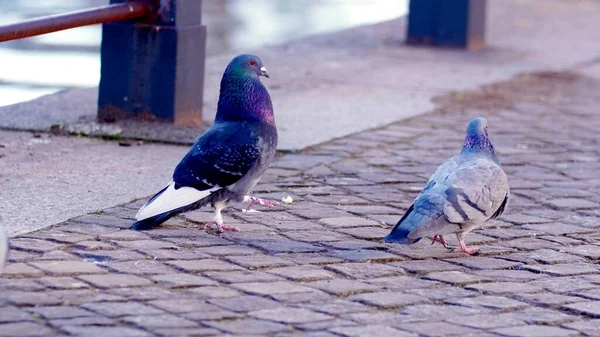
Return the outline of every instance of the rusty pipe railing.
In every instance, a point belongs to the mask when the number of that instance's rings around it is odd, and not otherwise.
[[[77,27],[102,23],[101,66],[98,101],[98,120],[108,122],[124,119],[158,120],[179,125],[202,125],[204,66],[206,50],[206,28],[201,21],[201,0],[108,0],[110,5],[86,10],[44,17],[7,25],[0,26],[0,42],[23,38]]]
[[[146,17],[153,13],[154,7],[150,1],[130,1],[123,3],[119,3],[90,9],[32,19],[17,23],[0,26],[0,42],[30,37],[72,28],[96,24],[120,21]]]

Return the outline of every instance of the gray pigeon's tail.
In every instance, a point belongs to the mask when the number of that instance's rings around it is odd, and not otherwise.
[[[406,219],[412,214],[414,208],[414,204],[410,206],[410,207],[388,235],[384,238],[385,242],[391,243],[408,244],[413,244],[419,241],[421,239],[412,239],[408,238],[409,233],[413,231],[419,224],[412,221]]]
[[[147,230],[159,225],[166,221],[180,212],[172,211],[174,212],[167,212],[148,218],[138,221],[131,225],[131,229],[140,230]]]

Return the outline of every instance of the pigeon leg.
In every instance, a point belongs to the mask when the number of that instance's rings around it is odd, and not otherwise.
[[[253,206],[258,204],[258,205],[266,207],[274,207],[276,206],[280,203],[275,201],[260,198],[256,197],[252,197],[248,196],[249,197],[244,199],[249,200],[250,200],[250,204],[248,206],[246,210],[247,211],[251,210]]]
[[[439,238],[439,240],[444,247],[445,248],[447,249],[448,247],[447,243],[443,236],[441,235],[435,235],[434,234],[433,239],[431,244],[433,245]]]
[[[239,231],[239,228],[234,226],[224,225],[223,224],[223,220],[221,212],[224,207],[225,209],[226,203],[227,202],[222,201],[214,204],[215,210],[215,220],[207,224],[206,226],[215,226],[217,231],[221,233],[226,230],[229,231]]]
[[[470,255],[476,254],[478,251],[478,249],[476,248],[469,248],[467,247],[463,236],[459,235],[457,235],[460,246],[461,247],[457,249],[454,251],[458,251],[466,253]]]

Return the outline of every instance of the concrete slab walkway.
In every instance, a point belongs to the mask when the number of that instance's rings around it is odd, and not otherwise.
[[[280,337],[389,336],[597,336],[600,329],[600,224],[598,220],[600,155],[597,136],[600,81],[579,74],[547,72],[520,76],[479,90],[438,97],[438,111],[379,129],[363,132],[279,158],[256,190],[257,195],[274,198],[292,195],[294,203],[258,213],[227,212],[225,221],[240,226],[241,232],[218,235],[202,229],[211,216],[209,209],[191,212],[149,232],[136,232],[126,229],[142,200],[78,217],[48,229],[13,238],[10,262],[0,282],[0,336],[276,336]],[[480,256],[466,256],[423,241],[413,246],[388,245],[381,241],[440,162],[460,149],[467,120],[482,115],[490,121],[490,132],[509,177],[513,195],[507,214],[467,238],[468,243],[481,247]]]

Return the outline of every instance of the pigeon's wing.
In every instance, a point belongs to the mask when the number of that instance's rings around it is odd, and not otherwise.
[[[494,217],[499,211],[505,207],[509,192],[507,178],[500,166],[490,160],[475,159],[461,163],[447,175],[441,174],[433,181],[435,185],[421,196],[422,200],[418,197],[417,202],[427,205],[426,210],[431,214],[430,221],[422,224],[409,234],[408,238],[414,238],[432,235],[452,233],[458,231],[464,226],[470,226],[481,223],[490,218]]]
[[[175,169],[172,181],[141,207],[136,216],[136,220],[140,221],[158,216],[181,209],[189,205],[195,205],[219,189],[229,186],[235,183],[247,173],[259,159],[264,146],[261,137],[261,124],[246,122],[222,122],[215,125],[199,138]],[[147,227],[147,223],[135,225],[139,230]],[[156,221],[150,221],[152,226]]]
[[[176,168],[173,177],[176,187],[191,187],[200,191],[212,189],[216,187],[226,187],[235,183],[247,173],[259,160],[264,145],[260,137],[262,127],[259,123],[243,122],[222,122],[212,128],[197,140],[193,146]]]
[[[482,222],[492,217],[502,208],[506,206],[505,202],[509,193],[507,177],[501,167],[494,162],[486,159],[487,160],[474,160],[467,163],[459,169],[454,171],[448,178],[449,187],[446,191],[446,201],[444,205],[444,213],[445,217],[449,222],[458,224]]]

